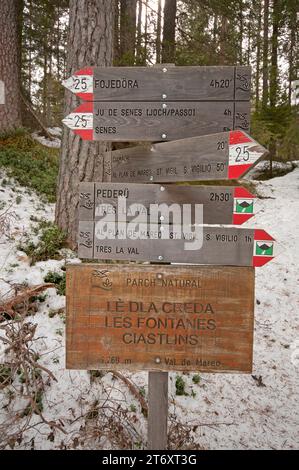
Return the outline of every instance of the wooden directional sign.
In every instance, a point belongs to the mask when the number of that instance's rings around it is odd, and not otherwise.
[[[175,101],[238,100],[250,100],[250,67],[242,66],[163,66],[159,67],[88,67],[79,71],[63,82],[64,86],[81,98],[88,101]]]
[[[265,230],[206,226],[200,227],[183,228],[179,226],[171,227],[165,224],[149,228],[128,223],[119,222],[115,224],[113,222],[105,224],[101,221],[94,222],[86,221],[79,221],[78,253],[80,258],[110,260],[136,260],[145,261],[191,263],[211,265],[252,266],[256,267],[262,266],[274,258],[274,239]],[[202,232],[202,247],[197,247]]]
[[[145,215],[146,219],[156,213],[157,219],[165,222],[164,216],[158,213],[157,205],[166,204],[170,208],[179,206],[179,211],[181,215],[184,205],[188,204],[192,207],[190,221],[192,225],[196,222],[193,208],[194,204],[201,204],[203,209],[203,219],[201,223],[208,224],[228,224],[241,225],[254,215],[254,202],[255,196],[242,187],[173,185],[144,184],[106,183],[80,183],[79,204],[79,221],[96,221],[105,218],[105,220],[130,221],[141,214]]]
[[[250,101],[209,101],[179,102],[167,101],[167,103],[153,102],[85,102],[63,119],[64,124],[71,129],[84,140],[108,141],[166,141],[181,138],[191,137],[238,129],[249,132],[250,120]]]
[[[245,132],[236,130],[226,132],[156,144],[134,147],[113,151],[105,163],[105,176],[106,180],[114,182],[164,182],[210,180],[236,179],[241,177],[253,167],[262,158],[269,152]]]
[[[182,370],[209,372],[252,372],[254,293],[254,268],[171,266],[83,264],[67,266],[66,288],[66,356],[67,368],[72,369]]]

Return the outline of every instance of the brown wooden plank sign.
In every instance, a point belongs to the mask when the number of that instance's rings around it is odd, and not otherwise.
[[[251,70],[249,66],[165,66],[158,67],[88,67],[80,70],[63,82],[64,86],[80,98],[87,101],[194,101],[240,100],[250,101],[250,88]]]
[[[267,154],[268,150],[262,146],[246,133],[239,130],[232,131],[166,142],[121,149],[111,152],[111,158],[107,158],[107,162],[105,166],[105,177],[107,181],[118,182],[165,182],[209,180],[237,179],[243,176]]]
[[[211,102],[207,101],[202,102],[198,101],[191,102],[175,101],[165,103],[141,101],[137,102],[84,102],[61,121],[84,140],[97,141],[139,141],[165,141],[238,129],[249,131],[250,123],[250,101],[215,101]]]
[[[202,267],[88,264],[68,265],[66,283],[67,291],[67,369],[107,369],[152,370],[182,370],[210,372],[252,372],[252,360],[254,297],[254,268],[218,267]]]
[[[110,223],[79,221],[78,253],[80,258],[110,260],[125,260],[184,263],[212,265],[245,266],[260,267],[274,259],[275,239],[265,231],[260,229],[250,229],[230,227],[196,226],[189,228],[178,226],[173,227],[162,224],[150,229],[140,227],[124,222]]]

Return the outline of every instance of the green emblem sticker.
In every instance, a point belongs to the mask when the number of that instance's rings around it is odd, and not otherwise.
[[[247,213],[253,214],[253,210],[254,206],[253,201],[252,199],[236,199],[235,202],[235,213],[244,213],[249,214]]]
[[[256,242],[255,255],[266,256],[273,256],[273,248],[274,244],[273,242],[265,241],[258,241]]]

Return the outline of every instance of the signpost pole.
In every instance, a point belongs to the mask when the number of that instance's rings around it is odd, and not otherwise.
[[[148,450],[167,450],[167,431],[168,409],[168,372],[149,372],[148,377],[149,398],[148,405]]]

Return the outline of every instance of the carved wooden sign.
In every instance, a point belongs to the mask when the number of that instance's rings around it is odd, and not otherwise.
[[[121,222],[116,223],[112,222],[104,223],[100,220],[96,222],[86,221],[79,221],[78,253],[80,258],[108,260],[130,260],[218,265],[245,266],[262,266],[274,258],[274,238],[264,230],[229,227],[201,226],[186,227],[180,226],[170,226],[162,223],[153,227],[143,226],[138,224]]]
[[[228,224],[241,225],[249,219],[254,216],[254,202],[255,196],[242,187],[224,186],[204,186],[144,184],[124,183],[80,183],[79,190],[79,221],[96,221],[101,219],[130,222],[142,214],[147,218],[157,213],[157,224],[160,220],[165,222],[165,216],[159,212],[159,205],[164,211],[166,203],[170,210],[170,215],[179,207],[179,215],[183,224],[183,210],[186,205],[202,205],[203,213],[201,223],[208,224]],[[194,210],[191,209],[190,224],[196,223]]]
[[[248,132],[250,125],[250,101],[244,101],[168,101],[164,103],[139,101],[135,102],[106,102],[85,102],[63,119],[63,123],[83,139],[93,141],[166,141],[209,134],[237,129]]]
[[[67,266],[66,286],[67,290],[67,319],[66,366],[70,369],[79,369],[182,370],[209,372],[252,372],[252,360],[254,299],[254,268],[218,267],[198,267],[166,266],[82,264]]]
[[[64,86],[83,100],[92,101],[174,101],[239,100],[250,101],[250,81],[251,71],[249,66],[162,66],[160,67],[89,67],[80,70],[63,82]]]
[[[227,132],[177,140],[170,142],[151,144],[117,150],[107,154],[105,162],[105,180],[115,182],[132,182],[136,183],[147,182],[164,182],[212,180],[236,179],[241,177],[255,165],[269,152],[262,146],[246,133],[236,130]]]

